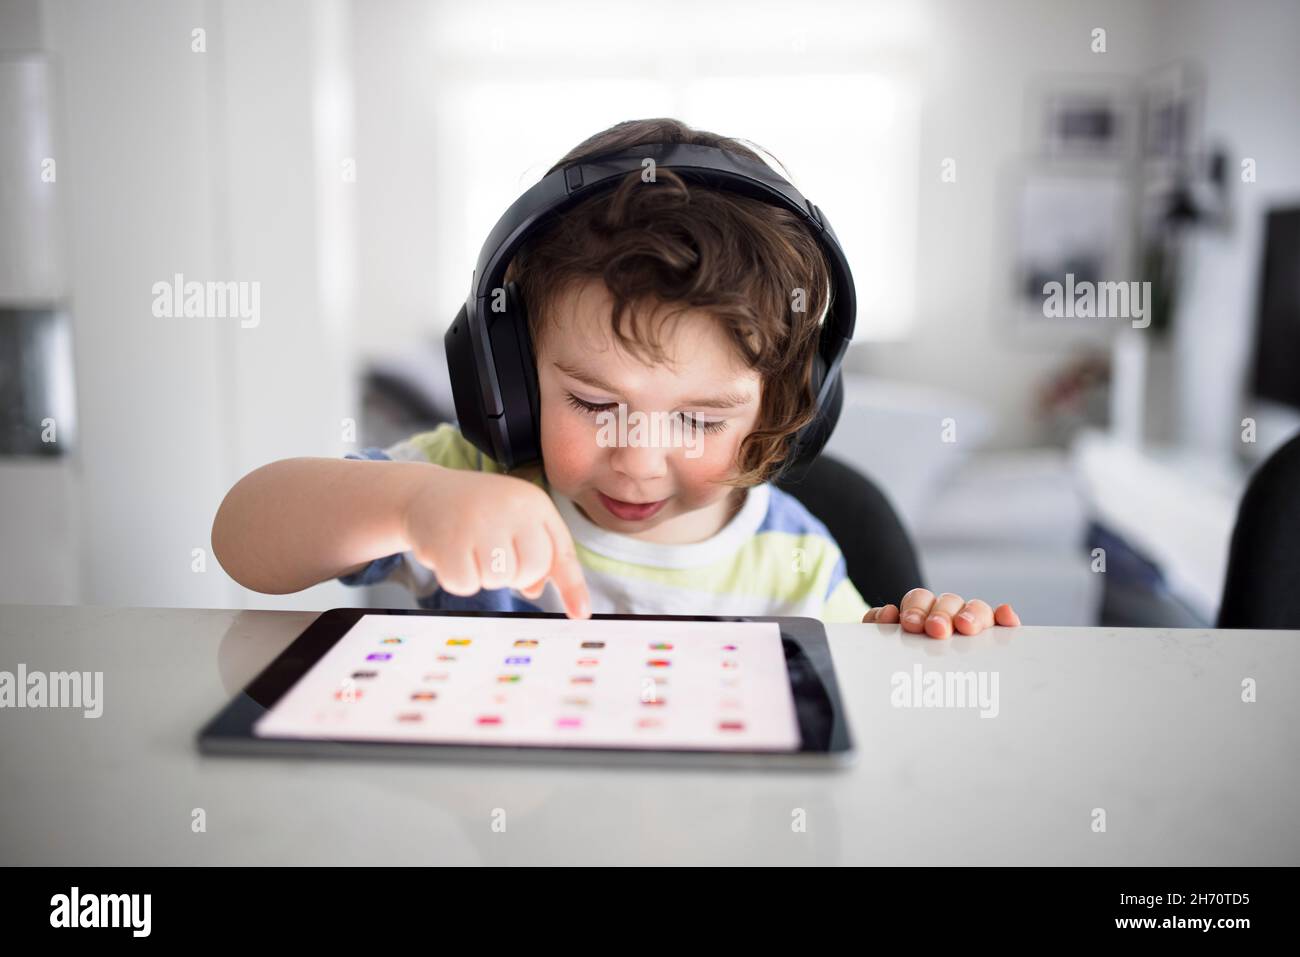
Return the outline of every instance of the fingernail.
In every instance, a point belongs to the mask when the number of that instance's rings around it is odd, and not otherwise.
[[[902,619],[909,624],[917,625],[921,623],[923,619],[922,613],[915,611],[909,611],[902,616]]]
[[[929,625],[936,625],[939,631],[946,633],[948,629],[948,624],[942,616],[936,615],[932,615],[927,621],[927,631]]]
[[[974,616],[967,612],[962,612],[955,616],[959,619],[964,621],[969,624],[974,624]]]

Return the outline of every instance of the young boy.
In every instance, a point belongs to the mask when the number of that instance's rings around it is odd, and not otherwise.
[[[246,475],[224,499],[211,531],[214,553],[230,576],[254,591],[286,594],[334,577],[349,585],[400,580],[425,608],[564,611],[574,618],[602,613],[812,616],[829,622],[886,621],[937,637],[1020,623],[1011,608],[913,589],[897,606],[869,609],[846,574],[844,558],[823,524],[769,480],[782,463],[787,441],[813,414],[808,378],[828,286],[828,267],[815,238],[795,215],[758,200],[687,184],[666,168],[649,184],[633,173],[612,192],[581,202],[520,248],[507,273],[527,305],[540,397],[541,464],[507,474],[449,425],[343,460],[300,458],[275,462]],[[650,143],[684,142],[718,147],[759,160],[745,144],[667,120],[625,122],[589,139],[555,165]],[[626,422],[639,415],[671,427],[651,441]],[[806,309],[791,310],[789,289],[808,289]]]

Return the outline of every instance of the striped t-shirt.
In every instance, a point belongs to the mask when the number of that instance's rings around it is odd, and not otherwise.
[[[571,533],[589,591],[592,613],[715,615],[775,615],[815,617],[829,623],[860,622],[868,606],[847,576],[845,559],[827,529],[792,496],[767,482],[747,489],[744,505],[718,533],[703,541],[686,544],[649,543],[599,527],[580,512],[568,498],[552,491],[539,469],[530,480],[547,490]],[[337,579],[347,586],[392,581],[405,585],[422,608],[449,610],[564,612],[563,604],[553,582],[548,581],[544,593],[535,602],[510,589],[481,590],[473,596],[458,596],[442,591],[433,573],[408,551],[377,558],[357,572]],[[346,458],[430,462],[446,467],[500,473],[502,468],[467,441],[456,426],[444,424],[384,449],[370,447]]]

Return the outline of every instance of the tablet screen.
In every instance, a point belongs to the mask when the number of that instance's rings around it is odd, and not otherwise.
[[[792,751],[800,747],[800,735],[779,626],[773,622],[707,622],[644,620],[589,620],[364,614],[253,726],[259,737],[453,744],[621,748]]]

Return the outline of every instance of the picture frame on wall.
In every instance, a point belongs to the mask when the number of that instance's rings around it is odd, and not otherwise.
[[[1204,84],[1200,71],[1192,63],[1180,62],[1165,66],[1147,75],[1142,83],[1142,160],[1149,165],[1162,166],[1182,164],[1202,149],[1201,136]]]
[[[1030,121],[1027,126],[1032,139],[1027,145],[1028,152],[1050,162],[1127,164],[1136,160],[1142,123],[1141,105],[1131,82],[1107,78],[1066,76],[1040,81],[1030,97]]]
[[[1081,288],[1080,284],[1136,279],[1134,203],[1135,190],[1132,178],[1102,169],[1063,169],[1049,165],[1036,164],[1018,170],[1012,178],[1012,259],[1014,263],[1012,297],[1016,331],[1023,336],[1068,336],[1094,342],[1106,341],[1124,322],[1119,320],[1048,314],[1044,287],[1053,282],[1069,288]]]

